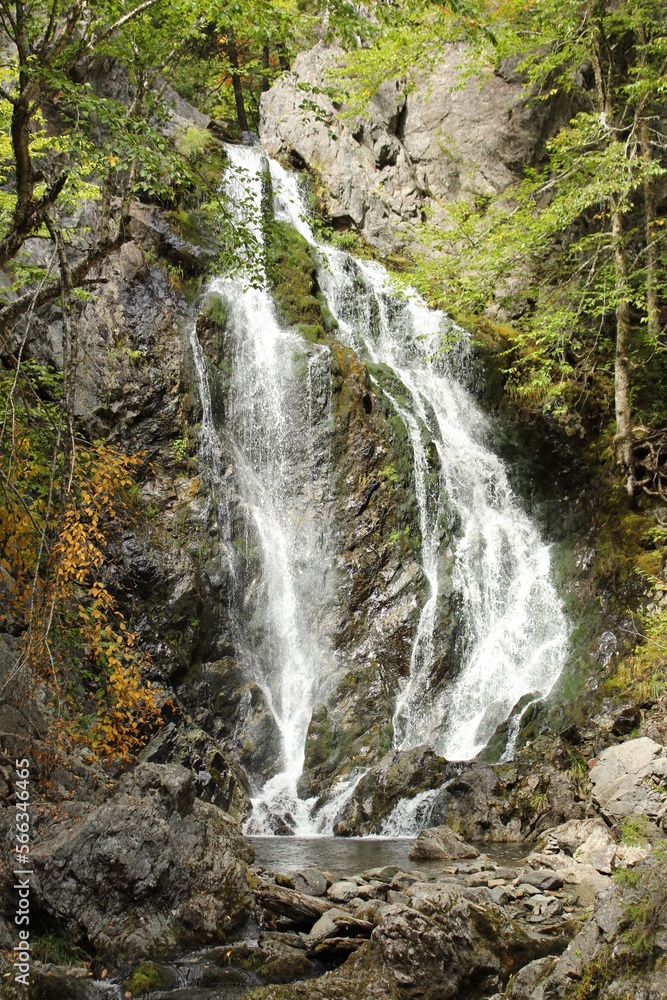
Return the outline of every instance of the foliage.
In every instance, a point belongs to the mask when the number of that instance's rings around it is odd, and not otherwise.
[[[78,965],[84,965],[90,963],[90,956],[79,946],[75,944],[66,935],[56,932],[36,933],[31,942],[33,958],[45,964],[50,963],[61,966]]]
[[[645,846],[648,842],[648,821],[645,815],[642,814],[625,817],[621,824],[621,836],[622,842],[631,846]]]
[[[528,405],[540,405],[568,425],[571,410],[592,411],[599,423],[612,408],[616,419],[615,455],[626,473],[630,493],[638,486],[661,497],[667,488],[661,436],[653,430],[667,424],[665,365],[667,346],[661,331],[659,308],[667,292],[667,229],[655,193],[667,170],[665,138],[656,123],[666,90],[667,17],[663,6],[651,0],[611,5],[576,0],[564,6],[554,0],[486,6],[482,21],[491,29],[468,36],[477,49],[461,79],[477,69],[482,75],[506,57],[524,53],[516,71],[525,74],[525,100],[535,105],[545,101],[556,110],[569,103],[574,114],[547,143],[542,164],[527,170],[524,180],[498,195],[463,196],[459,201],[447,201],[421,231],[423,247],[414,281],[429,301],[444,306],[466,321],[494,313],[512,317],[514,331],[505,360],[508,392]],[[377,86],[382,73],[371,79],[370,90]],[[357,72],[355,58],[349,62],[350,72]]]
[[[144,742],[161,713],[155,693],[141,675],[149,660],[135,648],[135,640],[104,578],[104,555],[111,533],[135,517],[128,496],[140,457],[129,457],[102,443],[92,446],[75,441],[68,455],[61,447],[62,376],[29,361],[16,372],[0,370],[2,505],[0,509],[0,567],[10,596],[0,613],[0,626],[22,634],[22,664],[33,685],[41,681],[48,693],[53,734],[70,742],[83,742],[98,756],[126,756]]]

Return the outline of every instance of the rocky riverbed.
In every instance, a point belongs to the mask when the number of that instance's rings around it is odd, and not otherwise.
[[[422,830],[404,864],[382,864],[383,840],[376,840],[378,864],[363,871],[310,866],[280,871],[254,863],[252,848],[231,815],[197,798],[192,774],[183,766],[142,763],[119,781],[105,802],[73,805],[45,825],[35,847],[35,912],[54,936],[79,947],[78,960],[33,963],[31,996],[39,1000],[82,1000],[142,996],[175,1000],[228,1000],[243,996],[257,1000],[446,997],[523,1000],[634,996],[657,1000],[667,991],[663,954],[667,951],[664,916],[667,857],[663,827],[667,797],[663,785],[667,748],[645,737],[609,747],[592,764],[585,816],[545,829],[536,840],[514,846],[512,862],[495,843],[471,845],[447,825]],[[3,999],[21,996],[8,982],[0,993]]]

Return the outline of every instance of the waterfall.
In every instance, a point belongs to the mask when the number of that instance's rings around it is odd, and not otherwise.
[[[560,674],[567,653],[568,627],[562,605],[550,576],[550,551],[513,494],[502,461],[488,448],[489,422],[454,374],[441,342],[466,338],[442,312],[427,309],[414,293],[398,296],[385,269],[377,262],[351,261],[348,255],[317,243],[326,264],[320,278],[329,306],[339,323],[339,335],[369,360],[389,365],[408,391],[412,404],[410,413],[386,393],[405,425],[413,450],[416,497],[419,505],[422,539],[422,566],[431,590],[419,618],[407,684],[397,697],[394,725],[396,746],[407,748],[427,743],[451,761],[474,758],[524,695],[546,696]],[[466,639],[458,677],[435,695],[429,687],[436,608],[442,585],[437,533],[438,516],[449,508],[455,510],[459,525],[452,582],[461,597]],[[282,193],[276,200],[277,214],[283,214],[315,245],[294,177],[272,162],[273,187]],[[436,446],[440,464],[440,489],[435,513],[425,485],[426,452],[418,421],[427,427]],[[359,294],[357,277],[362,276],[366,295]]]
[[[310,227],[295,175],[270,160],[275,216],[292,224],[317,251],[321,264],[318,280],[338,325],[338,338],[370,362],[389,366],[405,389],[404,397],[382,390],[404,426],[412,450],[421,539],[421,563],[428,589],[416,628],[408,676],[395,701],[394,742],[399,749],[427,743],[451,761],[474,758],[521,699],[545,697],[557,679],[567,654],[568,625],[550,574],[550,550],[512,492],[504,465],[488,446],[489,422],[456,377],[453,358],[442,351],[443,338],[465,345],[465,335],[443,313],[427,309],[414,293],[398,294],[385,270],[377,263],[361,261],[316,240]],[[334,598],[334,559],[329,529],[332,519],[330,444],[331,400],[328,347],[308,344],[294,331],[282,329],[266,288],[245,288],[242,277],[214,279],[213,287],[225,297],[233,346],[228,413],[225,424],[236,492],[261,551],[256,591],[249,601],[251,625],[246,666],[272,710],[281,736],[281,769],[256,794],[248,832],[273,833],[272,815],[279,812],[289,833],[327,832],[356,785],[358,774],[340,781],[315,820],[315,802],[299,799],[296,782],[303,768],[305,737],[315,701],[325,699],[328,679],[336,667],[323,625]],[[446,580],[458,597],[462,627],[458,673],[444,684],[432,685],[438,611]],[[229,146],[234,185],[243,185],[239,203],[253,206],[253,219],[260,219],[267,158],[260,150]],[[202,456],[215,468],[216,438],[211,434],[203,353],[198,343],[192,343],[203,407]],[[430,796],[397,811],[387,827],[405,832],[429,811]],[[449,550],[442,552],[441,523],[456,524]],[[261,225],[254,222],[254,235],[261,244]],[[438,461],[427,447],[432,441]]]

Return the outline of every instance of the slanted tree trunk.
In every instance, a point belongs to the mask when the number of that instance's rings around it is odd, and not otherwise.
[[[228,47],[228,56],[232,69],[232,81],[236,106],[238,123],[242,132],[248,132],[249,128],[244,104],[242,87],[239,72],[238,56],[234,31],[230,25],[227,33]]]

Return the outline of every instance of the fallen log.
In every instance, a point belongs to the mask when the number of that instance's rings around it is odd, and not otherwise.
[[[298,924],[305,924],[310,926],[335,905],[330,901],[302,893],[296,890],[270,883],[263,883],[252,891],[256,900],[261,907],[275,914],[286,917]]]
[[[334,916],[334,922],[340,935],[352,937],[370,937],[375,925],[372,922],[350,916],[351,917]]]
[[[314,950],[314,956],[324,959],[331,958],[344,954],[348,954],[356,950],[368,940],[368,937],[337,937],[326,939],[317,945]]]

